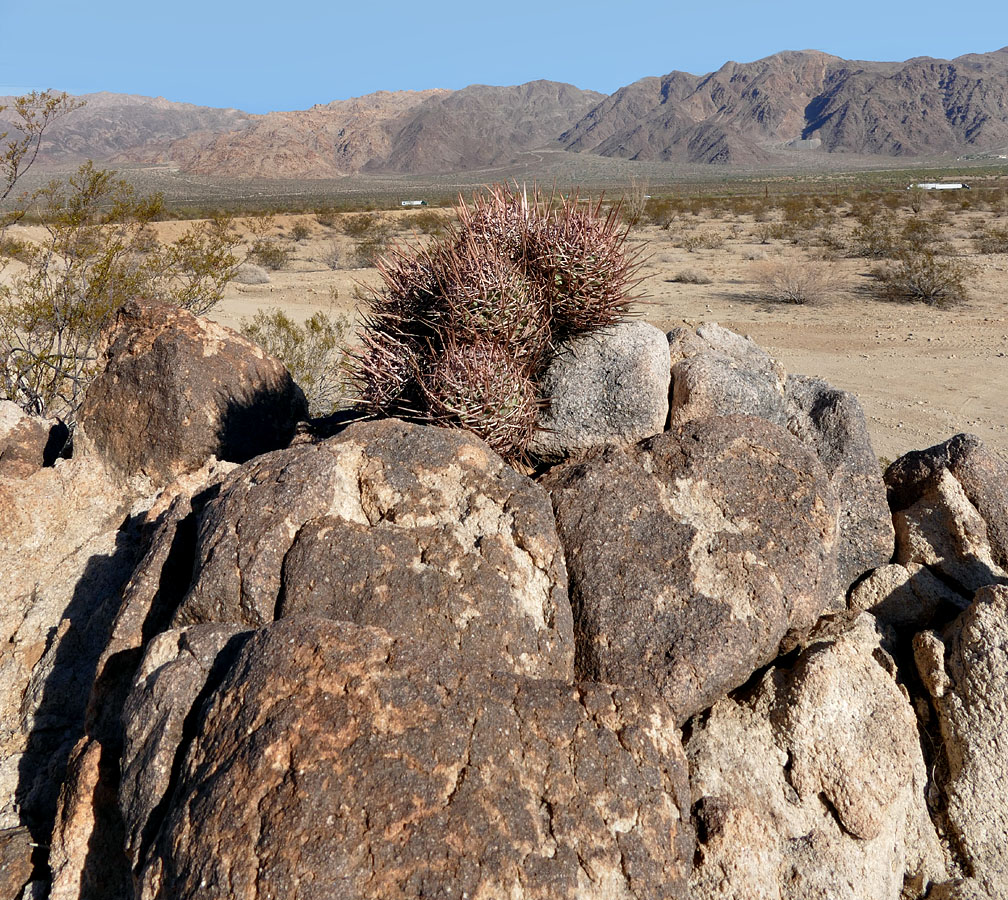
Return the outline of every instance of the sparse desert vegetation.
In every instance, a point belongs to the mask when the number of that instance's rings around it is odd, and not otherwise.
[[[857,393],[865,406],[879,452],[890,457],[966,428],[1003,448],[1008,446],[1008,366],[1003,365],[1008,324],[1003,298],[1008,288],[1008,177],[993,173],[975,179],[971,192],[907,192],[906,183],[937,176],[898,170],[833,180],[757,178],[664,184],[651,177],[651,194],[628,240],[647,249],[637,313],[665,329],[680,323],[713,320],[754,337],[781,357],[790,370],[822,376]],[[299,207],[279,199],[266,206],[234,198],[237,211],[272,215],[264,221],[243,213],[232,220],[241,237],[238,253],[254,262],[258,241],[279,252],[279,268],[269,268],[268,284],[228,283],[212,316],[235,327],[261,310],[278,308],[297,325],[330,308],[333,291],[338,295],[335,312],[355,322],[379,278],[373,262],[398,243],[433,240],[451,220],[451,187],[434,179],[393,185],[351,201],[306,193]],[[810,301],[772,299],[761,271],[817,272],[828,289],[801,292]],[[190,213],[204,215],[233,204],[191,200],[181,207],[172,204],[149,228],[164,242],[183,232]],[[3,253],[13,261],[24,253],[34,225],[24,224],[8,229]],[[615,205],[631,184],[627,180],[596,185],[581,192]],[[399,197],[428,196],[430,207],[400,209]],[[951,283],[926,286],[928,277],[940,282],[951,274]],[[461,188],[468,199],[477,186]]]

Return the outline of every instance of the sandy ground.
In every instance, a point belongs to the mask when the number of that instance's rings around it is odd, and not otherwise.
[[[788,239],[760,241],[766,230],[748,216],[684,216],[664,230],[654,226],[632,230],[632,238],[651,257],[644,267],[637,313],[663,330],[712,320],[752,338],[783,363],[789,372],[814,375],[857,395],[864,408],[877,455],[889,461],[908,451],[932,445],[962,431],[974,432],[1008,458],[1008,254],[976,255],[968,237],[984,223],[1004,227],[1008,218],[989,211],[956,210],[942,232],[976,269],[968,303],[949,309],[879,300],[877,282],[870,275],[874,262],[827,249],[817,242],[803,247]],[[278,307],[300,321],[319,309],[354,320],[360,305],[361,285],[378,284],[374,268],[356,268],[355,250],[360,238],[345,235],[341,218],[321,220],[307,215],[277,217],[268,237],[291,251],[291,260],[264,285],[230,284],[211,317],[234,328],[259,309]],[[830,286],[816,303],[799,305],[769,301],[757,278],[763,268],[789,262],[827,272]],[[393,240],[410,240],[411,212],[384,214],[377,223],[393,230]],[[689,236],[715,235],[721,247],[686,249]],[[691,269],[711,279],[709,284],[677,283],[674,276]],[[184,226],[171,222],[157,224],[162,238],[175,238]],[[834,226],[848,236],[855,222],[841,212]],[[294,223],[308,223],[310,234],[299,242],[292,239]],[[341,268],[330,267],[334,254]]]

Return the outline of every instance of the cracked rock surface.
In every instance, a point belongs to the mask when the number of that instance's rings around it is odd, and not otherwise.
[[[198,534],[194,582],[174,617],[174,626],[218,622],[254,627],[291,614],[313,614],[385,628],[435,648],[456,652],[470,664],[537,677],[572,678],[574,648],[566,569],[548,497],[534,482],[513,470],[476,437],[466,432],[414,425],[391,419],[353,425],[329,440],[266,455],[236,470],[204,513]]]
[[[889,562],[893,553],[893,530],[883,482],[862,409],[856,397],[821,380],[799,375],[787,375],[782,365],[751,340],[713,323],[703,323],[694,330],[680,326],[668,334],[672,360],[671,422],[680,424],[692,418],[728,414],[756,416],[788,429],[818,456],[840,501],[840,536],[835,591],[844,592],[861,574]]]
[[[260,628],[241,648],[234,663],[197,715],[198,729],[184,753],[169,800],[147,820],[126,823],[133,834],[146,830],[152,837],[139,873],[138,898],[229,898],[233,900],[450,897],[569,898],[684,898],[692,853],[685,760],[669,710],[659,698],[602,685],[577,686],[459,668],[454,662],[433,659],[419,646],[376,629],[318,618],[294,617]],[[191,664],[175,670],[188,685]],[[192,695],[192,684],[177,696]]]
[[[966,885],[949,888],[948,897],[982,896],[1002,900],[1008,896],[1008,696],[1008,587],[990,586],[978,591],[972,604],[940,634],[922,631],[913,641],[917,666],[938,716],[947,767],[941,787],[946,799],[949,830],[969,878]]]
[[[552,470],[543,483],[550,490],[567,559],[575,621],[578,677],[658,689],[682,720],[707,707],[776,656],[783,640],[806,633],[835,599],[832,590],[836,571],[838,501],[818,460],[789,433],[758,418],[731,416],[697,419],[629,449],[609,448]]]
[[[687,745],[699,846],[692,884],[694,900],[865,900],[899,900],[905,887],[910,897],[922,896],[930,883],[945,879],[945,863],[925,803],[926,772],[913,711],[883,650],[872,617],[863,613],[851,623],[824,624],[792,668],[772,667],[752,688],[722,700],[696,721]]]
[[[958,434],[946,441],[927,449],[908,453],[894,462],[885,473],[889,504],[895,513],[916,505],[923,497],[941,493],[961,496],[975,512],[984,525],[984,538],[994,563],[1002,569],[1008,569],[1008,464],[973,434]]]

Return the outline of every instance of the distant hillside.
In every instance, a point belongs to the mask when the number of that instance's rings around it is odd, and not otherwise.
[[[1008,148],[1008,47],[992,53],[967,55],[951,60],[918,58],[902,62],[854,62],[816,51],[788,51],[746,64],[731,62],[704,76],[680,72],[641,79],[608,96],[556,82],[540,81],[505,88],[475,85],[459,90],[381,92],[298,111],[254,115],[128,95],[94,94],[85,96],[88,105],[59,122],[49,131],[42,158],[49,164],[91,159],[114,163],[172,163],[184,171],[211,177],[263,177],[330,178],[359,172],[425,174],[473,171],[507,165],[524,153],[558,150],[623,159],[748,166],[785,163],[799,157],[810,162],[831,153],[894,157],[991,152]]]
[[[177,139],[199,133],[212,134],[244,127],[253,117],[236,109],[219,109],[174,102],[159,98],[102,92],[79,96],[86,104],[62,119],[47,131],[40,161],[54,164],[75,163],[90,159],[107,161],[129,150],[130,159],[142,156],[144,151],[164,145]],[[0,113],[0,131],[12,131],[14,124],[9,119],[10,109]],[[13,98],[0,96],[0,106],[9,105]]]
[[[640,80],[616,92],[560,137],[565,149],[631,159],[747,164],[769,160],[789,145],[829,152],[899,156],[997,148],[1008,144],[1008,50],[965,56],[950,61],[920,58],[901,63],[853,62],[815,51],[785,52],[747,64],[727,63],[719,70],[702,77],[680,72]]]

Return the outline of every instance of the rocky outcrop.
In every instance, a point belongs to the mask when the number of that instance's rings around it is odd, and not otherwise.
[[[820,458],[840,501],[840,538],[835,589],[840,594],[865,573],[892,560],[894,539],[883,481],[861,406],[855,397],[818,379],[787,374],[782,366],[752,341],[714,323],[703,323],[694,330],[678,328],[668,334],[672,358],[671,421],[680,423],[703,416],[737,414],[755,416],[787,428]]]
[[[281,363],[235,332],[173,306],[133,300],[119,309],[104,336],[104,369],[90,384],[78,417],[77,440],[83,453],[98,455],[108,467],[129,478],[145,480],[147,490],[160,488],[187,472],[199,469],[210,457],[239,463],[288,444],[298,420],[308,416],[304,396]]]
[[[701,418],[629,449],[609,448],[553,470],[543,482],[550,491],[568,564],[578,646],[577,676],[628,685],[656,687],[682,720],[703,709],[776,656],[785,637],[805,634],[834,600],[838,518],[838,501],[818,460],[786,431],[754,417]]]
[[[851,624],[823,627],[791,668],[774,666],[749,690],[719,701],[697,721],[686,744],[698,834],[697,864],[691,884],[694,900],[770,898],[861,900],[897,900],[922,896],[931,882],[944,880],[946,866],[925,803],[926,772],[913,710],[895,677],[895,667],[882,649],[871,617],[863,614]]]
[[[81,729],[96,662],[106,639],[119,588],[135,566],[138,535],[133,527],[120,528],[128,517],[132,498],[111,479],[100,464],[75,459],[37,470],[26,478],[0,479],[0,719],[0,828],[29,823],[38,842],[46,843],[68,754]]]
[[[27,415],[14,402],[0,399],[0,478],[25,478],[45,465],[52,465],[61,453],[69,437],[69,431],[65,424],[55,419],[45,419]]]
[[[703,323],[694,330],[682,326],[668,333],[672,370],[670,405],[672,422],[679,424],[691,419],[717,415],[741,415],[756,416],[786,428],[791,414],[785,397],[786,371],[769,354],[750,340],[715,323]]]
[[[851,590],[848,600],[850,610],[870,612],[881,622],[896,629],[900,634],[910,637],[916,632],[931,625],[936,619],[949,617],[964,607],[965,601],[961,595],[936,576],[926,567],[909,561],[906,565],[892,564],[875,569]]]
[[[792,412],[788,425],[800,439],[815,452],[827,473],[840,501],[840,538],[836,588],[841,593],[868,571],[890,562],[894,551],[894,534],[878,459],[871,444],[863,411],[855,396],[818,379],[792,375],[787,378],[787,399]]]
[[[31,879],[33,868],[31,860],[33,850],[30,832],[28,828],[21,826],[12,828],[0,829],[0,897],[9,898],[19,898],[23,890]]]
[[[897,561],[912,560],[931,566],[956,583],[967,599],[982,585],[1005,581],[1008,567],[1008,464],[973,435],[961,434],[926,450],[909,453],[892,464],[884,475],[898,533]]]
[[[914,504],[893,514],[897,538],[896,562],[903,564],[914,563],[926,565],[956,587],[967,598],[982,586],[997,583],[1008,584],[1008,574],[995,560],[985,521],[966,495],[960,483],[949,470],[943,469],[922,490],[921,495]]]
[[[115,593],[116,611],[97,656],[92,658],[93,676],[82,729],[71,736],[80,736],[70,753],[66,777],[59,799],[57,823],[52,835],[48,866],[52,875],[51,900],[75,900],[79,897],[100,897],[104,900],[132,897],[132,881],[124,850],[124,829],[118,807],[124,705],[147,644],[166,628],[191,580],[198,516],[235,464],[214,462],[174,484],[146,511],[146,535],[142,542],[142,556],[121,592]]]
[[[629,444],[661,432],[668,416],[669,368],[668,342],[657,328],[644,322],[628,322],[561,341],[541,383],[542,394],[548,401],[539,417],[539,428],[530,447],[531,454],[544,459],[557,461],[605,444]]]
[[[967,877],[966,884],[948,888],[947,897],[983,896],[999,900],[1008,896],[1008,688],[1008,587],[992,586],[978,591],[971,605],[942,633],[923,632],[913,641],[918,670],[933,703],[941,731],[944,761],[938,781],[945,799],[947,821],[953,844]]]
[[[176,759],[180,746],[192,739],[193,725],[187,722],[199,701],[220,681],[249,634],[233,626],[208,625],[164,632],[152,640],[134,677],[132,690],[123,708],[123,742],[118,800],[125,828],[124,848],[132,866],[138,865],[150,839],[149,824],[165,801],[177,775]]]
[[[505,896],[520,898],[685,897],[692,850],[685,763],[669,710],[657,699],[603,686],[570,687],[561,683],[460,669],[423,649],[378,630],[325,620],[295,617],[260,629],[242,648],[221,684],[207,697],[169,798],[153,817],[127,823],[129,831],[152,836],[138,876],[138,897],[330,897]],[[160,670],[165,681],[189,676],[166,663]]]
[[[574,651],[566,572],[548,498],[531,480],[513,470],[477,438],[465,432],[385,420],[353,425],[328,441],[269,454],[234,472],[202,518],[196,550],[196,575],[172,622],[177,626],[214,622],[257,626],[291,614],[313,614],[380,627],[466,658],[470,664],[540,677],[571,678]]]
[[[674,334],[664,372],[673,371],[670,425],[640,442],[620,425],[593,448],[565,444],[558,454],[578,454],[532,481],[467,432],[382,420],[304,429],[296,442],[245,461],[220,462],[181,425],[150,460],[128,443],[134,415],[84,417],[87,455],[0,476],[0,565],[4,571],[0,695],[5,720],[0,783],[11,798],[0,812],[0,890],[58,900],[133,900],[137,897],[643,897],[942,900],[1004,897],[1008,827],[1004,801],[1008,585],[994,586],[1005,570],[1004,463],[967,436],[897,461],[887,475],[900,543],[893,563],[890,514],[856,400],[818,380],[791,376],[748,339],[711,325]],[[124,310],[111,337],[106,402],[131,378],[170,359],[219,362],[226,335],[184,317],[130,325]],[[609,417],[627,386],[597,358],[581,381],[615,388],[582,403],[587,421]],[[183,381],[141,401],[167,408],[158,423],[197,396]],[[245,385],[260,377],[255,354],[235,368]]]

